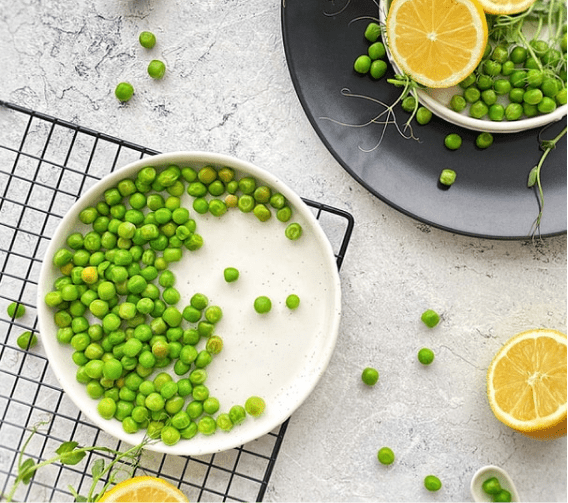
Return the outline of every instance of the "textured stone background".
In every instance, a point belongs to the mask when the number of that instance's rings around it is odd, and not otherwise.
[[[493,241],[455,235],[429,227],[398,213],[368,193],[345,172],[320,142],[301,108],[290,79],[282,45],[279,0],[20,0],[0,0],[0,98],[162,151],[201,149],[231,154],[253,162],[277,175],[301,195],[351,212],[357,222],[341,272],[344,312],[337,347],[328,369],[313,394],[293,416],[267,492],[266,501],[470,501],[469,485],[472,474],[484,464],[498,464],[509,471],[525,501],[566,501],[566,438],[543,444],[523,437],[497,422],[488,407],[485,394],[485,373],[492,356],[513,333],[532,327],[550,327],[566,331],[566,236],[539,241]],[[134,99],[121,106],[113,96],[114,87],[119,80],[130,80],[137,90]],[[146,63],[155,56],[168,65],[167,78],[157,83],[146,76]],[[360,370],[370,364],[381,372],[380,384],[370,390],[360,383]],[[425,308],[434,308],[444,315],[440,326],[427,330],[418,319]],[[389,444],[398,456],[395,466],[383,467],[375,460],[378,447]],[[432,367],[422,368],[414,356],[421,346],[430,346],[438,355]],[[138,45],[137,36],[143,28],[155,32],[159,43],[150,53]],[[430,472],[439,475],[445,487],[434,495],[423,489],[422,478]]]

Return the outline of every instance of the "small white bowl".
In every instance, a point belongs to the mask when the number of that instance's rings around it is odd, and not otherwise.
[[[197,231],[204,239],[203,248],[192,252],[186,251],[180,262],[169,264],[176,277],[176,286],[182,298],[178,306],[181,311],[195,293],[203,293],[223,310],[223,318],[216,326],[216,332],[224,341],[223,349],[208,367],[207,388],[221,403],[221,412],[227,412],[233,404],[243,405],[249,396],[258,395],[266,400],[266,412],[258,418],[249,417],[229,432],[219,431],[211,436],[200,435],[169,447],[161,442],[149,445],[148,449],[174,455],[203,455],[236,447],[260,437],[282,424],[308,396],[324,373],[335,346],[341,311],[341,292],[336,260],[330,243],[311,210],[297,194],[270,173],[249,163],[226,155],[201,152],[176,152],[144,158],[110,174],[88,190],[71,208],[60,223],[47,250],[38,285],[38,315],[42,341],[51,367],[62,387],[71,399],[92,422],[113,436],[134,445],[142,441],[145,429],[133,434],[126,433],[117,419],[105,420],[97,412],[98,401],[88,397],[85,386],[75,379],[77,367],[72,360],[73,347],[57,342],[53,310],[45,304],[44,297],[60,274],[51,261],[55,251],[64,245],[68,234],[89,229],[78,220],[79,211],[100,201],[104,191],[125,178],[132,178],[144,166],[166,167],[173,164],[198,168],[208,165],[233,168],[238,178],[247,175],[283,194],[293,209],[293,220],[303,226],[303,235],[293,242],[284,235],[286,225],[274,217],[262,223],[253,215],[232,207],[224,216],[201,215],[192,210],[190,195],[186,193],[180,197],[197,223]],[[258,315],[253,308],[254,299],[262,294],[271,298],[273,307],[269,313]],[[228,284],[223,277],[224,268],[232,266],[241,271],[238,281]],[[301,298],[301,305],[293,312],[285,306],[285,298],[293,292]],[[180,378],[168,367],[168,371],[176,380]]]
[[[494,465],[489,465],[479,469],[474,475],[472,479],[470,488],[473,499],[477,502],[489,502],[493,501],[491,495],[486,493],[483,489],[482,486],[485,481],[490,478],[495,477],[499,480],[501,487],[511,493],[511,502],[517,502],[521,501],[517,490],[512,480],[506,471]]]
[[[448,107],[449,103],[453,95],[463,93],[463,89],[458,86],[444,89],[417,89],[417,95],[420,102],[434,114],[448,122],[474,131],[496,133],[514,133],[544,126],[562,119],[567,114],[568,105],[562,105],[558,107],[551,113],[514,121],[492,121],[488,118],[476,119],[467,115],[467,111],[459,113]],[[382,25],[385,26],[390,0],[380,0],[379,11],[379,19]],[[390,62],[397,73],[402,73],[393,58],[388,48],[388,44],[384,45]]]

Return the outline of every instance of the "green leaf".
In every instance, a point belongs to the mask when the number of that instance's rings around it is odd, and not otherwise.
[[[105,467],[105,464],[104,459],[100,458],[93,462],[91,469],[91,472],[94,479],[99,479]]]
[[[78,442],[72,441],[66,441],[68,442],[63,442],[55,452],[61,455],[72,451],[78,446]]]
[[[55,452],[60,455],[60,463],[67,465],[75,465],[79,463],[85,456],[86,452],[83,451],[79,452],[74,451],[78,445],[78,442],[73,441],[69,441],[61,444],[59,448]]]
[[[28,458],[20,465],[18,471],[22,481],[24,484],[28,484],[32,478],[35,473],[36,464],[32,458]]]
[[[538,173],[538,166],[534,166],[529,173],[527,185],[529,188],[534,186],[537,181]]]
[[[76,489],[69,485],[68,488],[69,490],[72,494],[73,495],[76,502],[87,502],[88,500],[88,498],[80,495],[77,493]]]

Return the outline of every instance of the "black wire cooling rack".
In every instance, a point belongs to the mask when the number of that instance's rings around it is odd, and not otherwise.
[[[37,462],[49,459],[62,442],[73,440],[82,445],[104,446],[122,452],[130,447],[109,436],[83,416],[58,385],[40,345],[28,350],[21,350],[15,341],[23,331],[38,332],[36,309],[36,292],[41,264],[51,236],[66,211],[88,188],[117,167],[159,152],[44,114],[0,100],[0,495],[7,492],[13,485],[17,472],[19,453],[34,426],[42,424],[26,448],[26,454]],[[257,440],[237,448],[213,455],[192,457],[165,455],[145,450],[136,473],[160,477],[180,488],[191,501],[262,501],[288,425],[287,420],[280,427]],[[53,464],[38,470],[31,483],[20,487],[14,498],[20,501],[74,501],[70,485],[83,495],[94,480],[90,468],[97,457],[112,459],[110,455],[90,453],[76,466]],[[340,269],[351,235],[354,222],[349,213],[320,203],[304,200],[311,208],[330,241]],[[22,318],[10,319],[6,307],[13,302],[25,305],[26,313]]]

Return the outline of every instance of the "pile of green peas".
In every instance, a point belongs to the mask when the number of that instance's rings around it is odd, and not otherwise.
[[[97,203],[82,210],[78,216],[87,231],[77,230],[68,235],[64,246],[57,250],[52,259],[53,264],[61,273],[45,297],[46,304],[53,309],[57,341],[72,346],[77,380],[85,385],[88,395],[98,401],[97,411],[104,419],[119,419],[125,432],[134,433],[145,429],[151,438],[160,438],[168,446],[198,434],[211,435],[217,430],[228,431],[245,420],[246,415],[257,416],[266,408],[263,399],[258,397],[219,413],[220,404],[206,386],[207,368],[223,347],[223,339],[214,333],[223,315],[221,307],[211,303],[205,294],[197,292],[184,306],[176,284],[176,277],[167,266],[180,260],[185,252],[199,250],[204,244],[189,210],[182,205],[181,196],[186,192],[193,197],[193,211],[221,217],[232,207],[255,214],[261,221],[266,221],[275,210],[278,220],[286,222],[292,217],[292,210],[284,197],[250,177],[236,178],[234,169],[208,166],[198,168],[170,165],[159,168],[148,166],[140,169],[134,178],[125,178],[107,190]],[[174,377],[165,370],[173,365]],[[235,279],[235,271],[230,270],[229,279]]]
[[[558,107],[567,103],[566,84],[566,35],[560,44],[563,52],[552,47],[544,40],[531,40],[528,49],[520,45],[511,47],[499,43],[495,45],[488,43],[482,60],[475,71],[460,83],[461,92],[454,94],[449,103],[449,107],[456,112],[466,112],[472,117],[478,119],[486,118],[495,122],[519,120],[553,112]]]

